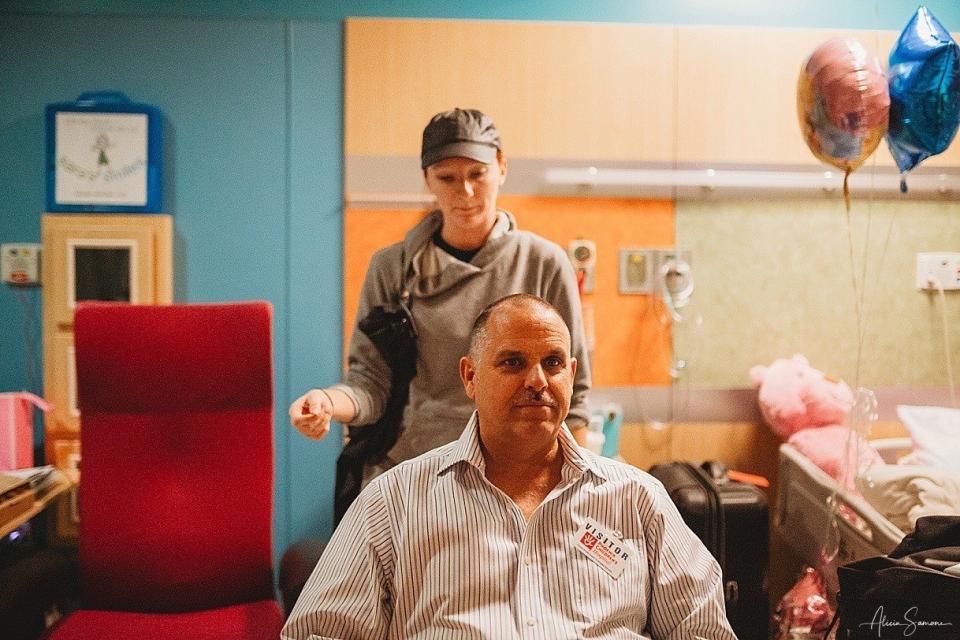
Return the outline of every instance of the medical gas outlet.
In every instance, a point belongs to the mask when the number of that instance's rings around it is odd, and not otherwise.
[[[917,254],[916,288],[920,290],[927,291],[938,291],[938,286],[945,290],[960,290],[960,253],[954,252],[922,252]]]
[[[619,252],[619,293],[627,295],[667,293],[672,296],[682,295],[688,298],[692,285],[692,275],[690,267],[693,253],[689,250],[678,250],[671,248],[621,248]]]

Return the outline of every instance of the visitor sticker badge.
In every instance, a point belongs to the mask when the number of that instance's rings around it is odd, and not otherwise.
[[[613,578],[618,579],[623,572],[625,565],[630,559],[632,552],[623,542],[619,532],[603,527],[591,518],[586,518],[584,523],[575,534],[574,541],[575,547],[599,566]]]

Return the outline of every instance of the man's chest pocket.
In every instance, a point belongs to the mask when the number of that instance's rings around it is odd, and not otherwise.
[[[584,617],[594,623],[599,623],[642,615],[645,611],[646,595],[648,591],[647,562],[641,539],[627,539],[613,543],[589,539],[579,542],[570,554],[570,569],[573,580],[572,589],[575,599],[574,604]]]

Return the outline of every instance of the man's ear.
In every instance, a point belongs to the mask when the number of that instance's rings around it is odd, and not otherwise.
[[[471,400],[475,399],[475,380],[476,368],[469,356],[462,356],[459,362],[459,367],[460,375],[466,394]]]
[[[572,380],[575,376],[577,368],[577,360],[575,357],[571,357],[570,360],[571,376]]]

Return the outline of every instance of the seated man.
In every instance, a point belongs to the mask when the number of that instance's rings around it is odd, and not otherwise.
[[[724,613],[719,566],[686,526],[660,483],[641,470],[594,455],[578,447],[563,422],[570,402],[576,360],[570,357],[570,332],[555,309],[536,296],[517,294],[493,303],[475,320],[468,354],[459,361],[462,384],[477,408],[459,439],[397,466],[372,481],[348,511],[299,598],[281,634],[285,639],[471,638],[495,640],[522,636],[554,640],[570,638],[626,638],[735,640]]]

